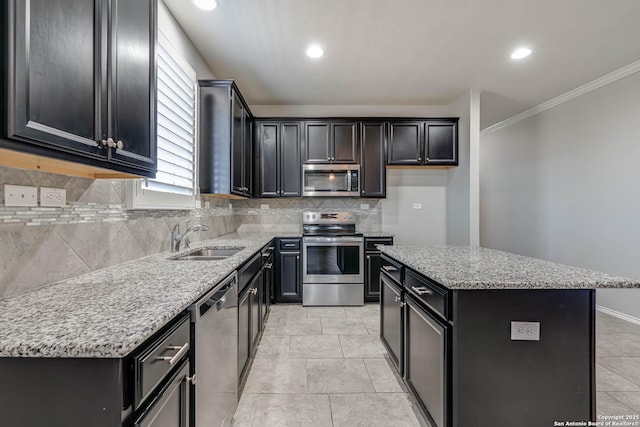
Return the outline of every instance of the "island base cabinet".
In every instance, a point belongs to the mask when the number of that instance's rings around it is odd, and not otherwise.
[[[405,380],[427,412],[431,423],[435,427],[446,427],[448,423],[448,397],[447,374],[448,370],[447,351],[449,328],[418,305],[411,297],[407,296],[405,308],[405,344]]]
[[[595,421],[595,291],[580,289],[550,290],[474,290],[453,292],[452,384],[453,426],[458,427],[470,426],[485,427],[516,425],[523,427],[553,426],[555,421]],[[540,322],[540,340],[511,340],[511,321]]]

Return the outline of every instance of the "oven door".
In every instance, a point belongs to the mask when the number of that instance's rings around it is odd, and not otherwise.
[[[303,237],[303,283],[364,283],[363,237]]]

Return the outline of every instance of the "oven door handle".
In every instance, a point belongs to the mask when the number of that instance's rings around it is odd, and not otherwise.
[[[355,243],[359,244],[364,242],[364,239],[361,237],[303,237],[303,243],[336,243],[340,244],[345,243]]]

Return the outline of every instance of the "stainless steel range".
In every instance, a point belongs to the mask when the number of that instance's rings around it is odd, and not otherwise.
[[[303,305],[329,306],[342,305],[364,305],[364,241],[362,233],[356,233],[356,225],[355,214],[348,212],[303,212]]]

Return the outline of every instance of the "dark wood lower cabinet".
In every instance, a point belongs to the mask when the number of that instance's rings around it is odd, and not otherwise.
[[[365,302],[378,302],[380,299],[380,270],[382,265],[381,260],[381,252],[378,250],[376,245],[393,245],[393,237],[385,237],[379,238],[365,237],[364,244],[365,242],[365,282],[364,286],[365,292],[364,298]]]
[[[276,252],[275,261],[276,265],[275,276],[275,288],[274,303],[302,303],[302,278],[301,239],[278,239],[276,242]],[[287,250],[292,247],[294,250]]]
[[[434,427],[444,427],[449,425],[448,414],[448,394],[449,388],[447,377],[449,367],[447,357],[449,353],[447,347],[449,342],[448,333],[450,328],[444,323],[431,315],[408,295],[405,302],[405,360],[404,371],[405,379],[410,388],[428,411],[430,421]]]
[[[380,331],[381,341],[387,349],[391,360],[394,364],[399,373],[403,373],[403,351],[402,347],[403,341],[403,319],[401,295],[401,289],[393,280],[383,273],[381,276],[381,320]]]
[[[157,399],[150,405],[148,409],[137,418],[133,424],[136,427],[188,427],[189,417],[189,401],[190,397],[189,390],[189,362],[185,361],[180,369],[173,375],[169,381],[162,389]]]

